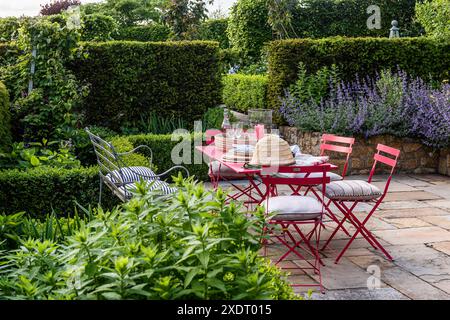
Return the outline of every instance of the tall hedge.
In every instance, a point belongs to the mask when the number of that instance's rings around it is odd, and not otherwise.
[[[234,74],[230,75],[223,76],[223,102],[230,108],[234,110],[246,113],[250,109],[263,109],[267,107],[267,88],[268,78],[264,75],[253,75]]]
[[[11,135],[10,118],[10,113],[9,106],[10,108],[9,96],[8,92],[4,84],[0,81],[0,152],[6,150],[10,144],[12,140]]]
[[[231,46],[235,49],[239,50],[247,59],[259,59],[264,43],[272,39],[272,31],[270,26],[268,23],[268,9],[266,5],[266,0],[238,0],[231,8],[227,31]]]
[[[12,42],[7,42],[3,43],[0,43],[0,67],[5,66],[11,63],[15,62],[18,56],[19,55],[17,46]],[[1,74],[0,77],[1,79]]]
[[[297,77],[299,63],[303,61],[308,72],[312,73],[324,66],[330,66],[335,63],[340,69],[343,79],[351,80],[357,75],[362,76],[371,75],[382,69],[399,67],[410,75],[419,76],[425,79],[445,80],[449,79],[450,61],[450,42],[439,41],[428,38],[402,38],[398,39],[378,38],[346,38],[336,37],[316,40],[305,39],[274,41],[269,44],[269,85],[268,89],[269,105],[276,110],[279,106],[279,97],[290,84],[294,83]]]
[[[208,108],[214,106],[220,101],[221,87],[221,81],[219,71],[218,44],[214,42],[201,41],[183,42],[135,42],[114,41],[97,43],[84,43],[84,49],[88,57],[81,58],[72,64],[72,68],[79,79],[85,81],[90,84],[90,94],[86,99],[83,107],[87,122],[91,124],[106,126],[115,129],[119,128],[126,121],[140,120],[142,115],[150,112],[154,112],[162,116],[180,115],[190,122],[201,117]]]
[[[124,27],[120,28],[117,35],[114,36],[114,39],[118,40],[137,41],[149,42],[150,41],[164,41],[168,40],[171,32],[170,28],[164,25],[160,24],[151,24],[149,25],[136,26]]]
[[[218,41],[220,48],[225,49],[230,47],[227,31],[228,25],[228,19],[209,19],[202,23],[199,27],[198,34],[198,39],[203,40]]]

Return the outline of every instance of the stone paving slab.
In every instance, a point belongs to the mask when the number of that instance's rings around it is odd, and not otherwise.
[[[342,258],[339,264],[335,264],[333,259],[325,258],[323,261],[325,265],[321,267],[322,283],[325,288],[329,290],[357,288],[367,288],[367,284],[371,275],[364,270],[363,270],[346,258]],[[301,267],[305,265],[303,261],[295,260],[293,261]],[[318,281],[318,275],[308,273],[308,275]],[[381,287],[385,286],[382,282]]]
[[[409,298],[393,288],[389,287],[373,289],[372,290],[366,289],[354,289],[332,290],[327,291],[323,294],[314,292],[311,296],[311,300],[410,300]]]
[[[426,192],[434,194],[440,196],[440,197],[445,199],[450,200],[450,184],[444,184],[442,185],[429,187],[422,189]]]
[[[419,218],[425,216],[429,216],[448,215],[448,211],[433,207],[428,207],[424,208],[412,208],[400,209],[380,210],[375,213],[376,216],[384,219],[399,218]]]
[[[381,274],[381,279],[389,285],[406,296],[411,299],[418,300],[450,300],[450,295],[436,287],[417,277],[408,272],[401,269],[401,268],[396,267],[387,269]]]
[[[392,180],[389,186],[389,192],[400,192],[417,191],[417,189],[411,186],[397,182],[394,180]],[[385,181],[380,181],[378,182],[374,181],[373,184],[382,190],[384,190],[385,186]],[[350,177],[349,180],[351,179]]]
[[[422,220],[433,225],[438,226],[447,230],[450,230],[450,215],[447,215],[443,216],[432,216],[422,217],[421,220]]]
[[[424,201],[424,203],[430,206],[437,207],[446,210],[450,212],[450,200],[446,200],[442,199],[444,200],[436,200]]]
[[[408,228],[427,227],[432,225],[428,223],[422,219],[416,218],[393,218],[391,219],[386,219],[390,225],[392,225],[399,229]]]
[[[403,209],[411,209],[424,208],[436,206],[428,202],[415,200],[406,200],[408,201],[403,201],[385,202],[381,203],[379,207],[380,210],[384,210]],[[435,202],[441,200],[434,200]]]
[[[387,202],[396,201],[401,201],[422,200],[432,200],[441,199],[441,196],[429,192],[423,191],[410,191],[408,192],[391,192],[387,194],[383,201]]]
[[[444,253],[450,256],[450,241],[445,241],[447,242],[443,242],[433,243],[429,244],[430,247],[434,249]]]
[[[373,233],[378,237],[384,240],[393,245],[420,244],[431,242],[450,241],[450,232],[444,229],[437,227],[422,227],[420,228],[410,228],[406,229],[390,230],[374,231]]]

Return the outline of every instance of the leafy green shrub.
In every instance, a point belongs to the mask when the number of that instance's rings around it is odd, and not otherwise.
[[[0,152],[9,149],[9,146],[12,140],[10,123],[11,117],[9,108],[10,108],[9,94],[4,84],[0,81]]]
[[[76,108],[80,106],[87,91],[86,87],[79,83],[73,74],[66,67],[66,63],[73,58],[74,49],[78,47],[79,34],[77,30],[61,26],[57,23],[52,23],[45,19],[37,19],[30,21],[25,21],[19,30],[19,38],[18,43],[19,49],[23,52],[14,64],[2,68],[0,76],[8,87],[13,105],[12,110],[13,124],[17,131],[23,132],[23,139],[30,141],[38,141],[43,139],[52,140],[68,138],[71,129],[75,127],[80,119],[80,115],[76,113]],[[36,64],[35,72],[31,76],[30,65],[33,60]],[[28,93],[28,82],[32,76],[33,82],[33,89]],[[32,50],[36,48],[36,57],[32,56]]]
[[[262,209],[248,216],[233,204],[226,206],[223,192],[206,192],[202,186],[186,182],[180,183],[181,189],[177,196],[163,199],[147,192],[143,185],[138,185],[135,198],[114,211],[93,213],[90,222],[80,224],[76,233],[58,241],[29,238],[18,238],[22,248],[2,254],[0,263],[5,266],[1,269],[0,298],[5,299],[209,299],[291,299],[297,297],[279,270],[257,254],[261,246],[261,234],[266,224]]]
[[[17,39],[19,26],[20,26],[20,19],[15,17],[8,17],[6,18],[0,18],[0,43],[3,42],[9,42],[13,40]]]
[[[72,67],[78,78],[83,80],[91,85],[91,93],[82,107],[88,123],[118,129],[125,122],[139,121],[142,115],[155,113],[162,117],[182,115],[186,121],[191,122],[195,119],[199,119],[208,108],[217,105],[220,99],[221,86],[219,72],[218,49],[217,43],[196,41],[188,42],[174,42],[154,43],[113,41],[101,43],[84,43],[84,49],[88,56],[75,62]]]
[[[15,42],[3,43],[0,42],[0,68],[4,68],[5,67],[11,64],[15,63],[19,55],[19,50]],[[2,73],[1,69],[0,70],[0,78]]]
[[[266,42],[272,40],[272,30],[268,23],[268,10],[266,4],[266,0],[238,0],[231,8],[227,31],[231,46],[242,53],[244,57],[251,60],[259,59],[261,50]]]
[[[331,84],[336,85],[340,80],[339,71],[335,64],[330,67],[327,66],[323,67],[313,74],[309,74],[303,62],[300,62],[298,70],[298,79],[289,89],[290,93],[302,102],[309,102],[312,100],[318,103],[328,92]]]
[[[223,77],[223,102],[230,108],[245,113],[249,109],[257,109],[259,108],[264,109],[267,105],[267,88],[268,80],[267,76],[259,75],[249,75],[236,74],[232,75],[227,75]]]
[[[243,60],[241,54],[237,49],[228,48],[226,49],[220,49],[219,52],[220,70],[222,74],[226,74],[233,68],[237,65],[241,64]]]
[[[225,49],[230,47],[230,45],[227,33],[228,23],[228,19],[209,19],[202,23],[199,28],[198,33],[198,39],[203,40],[218,41],[220,48]]]
[[[224,109],[220,107],[214,107],[216,108],[211,108],[204,114],[202,122],[203,122],[203,129],[204,131],[208,129],[220,129],[222,126],[224,115]]]
[[[441,81],[449,78],[450,44],[445,42],[426,38],[402,38],[398,39],[366,38],[342,38],[338,37],[315,40],[306,39],[302,40],[285,40],[272,42],[269,46],[269,81],[268,90],[269,104],[273,109],[278,109],[280,102],[279,97],[283,95],[285,87],[287,88],[297,80],[297,68],[300,62],[303,62],[309,73],[314,73],[324,66],[330,66],[334,64],[339,68],[341,78],[346,81],[352,81],[357,74],[361,77],[370,76],[383,69],[393,69],[400,68],[412,76],[419,76],[425,79],[433,79]]]
[[[27,147],[23,142],[15,143],[13,144],[11,153],[4,154],[0,153],[0,169],[5,168],[14,168],[25,169],[39,167],[54,167],[71,168],[80,167],[80,162],[71,152],[70,147],[60,144],[58,150],[53,150],[52,145],[58,144],[58,141],[49,142],[44,140],[41,142],[30,143]]]
[[[100,14],[93,14],[89,15],[85,15],[83,18],[83,23],[81,40],[86,41],[103,41],[112,40],[115,35],[118,31],[118,27],[116,21],[112,17]]]
[[[139,26],[124,27],[119,30],[118,34],[114,37],[116,40],[139,41],[145,42],[154,41],[165,41],[169,39],[170,33],[170,28],[164,25],[155,23],[147,25]]]
[[[425,29],[427,35],[436,37],[448,42],[450,38],[450,2],[446,0],[429,0],[422,2],[416,2],[416,18],[421,24]]]

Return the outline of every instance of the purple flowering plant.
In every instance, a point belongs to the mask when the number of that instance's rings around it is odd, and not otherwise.
[[[294,90],[285,90],[285,95],[281,99],[281,113],[289,125],[297,127],[305,131],[312,131],[325,132],[346,135],[363,135],[367,137],[383,134],[390,134],[402,137],[406,136],[420,138],[425,144],[438,148],[450,146],[450,84],[444,83],[436,88],[419,78],[413,78],[399,69],[397,72],[383,71],[373,77],[360,78],[356,76],[354,81],[349,82],[330,80],[328,92],[320,97],[312,96],[308,99],[298,97]]]

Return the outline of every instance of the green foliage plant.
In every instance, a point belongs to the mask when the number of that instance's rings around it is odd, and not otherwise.
[[[79,83],[73,74],[66,68],[66,63],[73,58],[74,50],[78,45],[80,34],[77,29],[72,29],[67,26],[62,27],[57,23],[52,23],[45,19],[33,19],[22,24],[19,30],[19,38],[17,44],[22,53],[15,64],[1,68],[0,73],[9,89],[13,105],[12,112],[14,124],[23,135],[24,139],[28,141],[38,141],[44,139],[51,140],[67,138],[69,131],[76,127],[80,120],[80,115],[76,113],[76,109],[81,105],[83,99],[87,92],[87,88]],[[35,67],[35,73],[30,72],[32,63]],[[32,80],[32,90],[28,91],[30,82]],[[33,57],[33,49],[37,53]]]
[[[419,23],[425,28],[426,35],[435,37],[448,42],[450,38],[450,2],[446,0],[429,0],[421,2],[419,0],[416,4],[416,18]]]
[[[44,240],[35,237],[17,238],[21,248],[0,254],[0,259],[4,266],[1,270],[0,299],[21,299],[44,300],[51,299],[92,300],[145,299],[231,299],[235,300],[292,299],[297,298],[282,272],[259,255],[262,231],[265,226],[265,217],[262,209],[247,215],[235,204],[226,204],[225,195],[220,189],[216,192],[206,191],[202,185],[176,178],[179,191],[174,197],[163,198],[152,192],[148,192],[142,182],[136,185],[135,197],[131,201],[112,211],[97,210],[90,213],[91,217],[87,223],[82,222],[75,232],[63,238]]]

